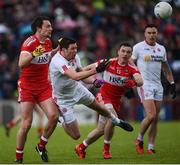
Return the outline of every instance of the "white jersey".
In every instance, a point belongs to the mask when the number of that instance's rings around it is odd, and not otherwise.
[[[60,111],[65,123],[69,124],[75,120],[74,111],[74,106],[77,102],[79,104],[90,105],[95,99],[95,98],[92,93],[88,91],[88,89],[81,84],[81,82],[76,81],[72,79],[65,75],[64,76],[65,71],[69,68],[76,70],[77,68],[81,68],[80,60],[77,54],[74,59],[70,61],[66,60],[63,56],[58,53],[56,53],[56,54],[52,59],[50,63],[49,69],[50,73],[50,78],[53,90],[52,95]]]
[[[132,58],[133,60],[137,61],[137,66],[140,72],[144,82],[144,85],[148,84],[161,85],[161,70],[162,62],[168,61],[167,60],[165,47],[157,43],[155,44],[157,45],[153,46],[148,45],[145,41],[141,41],[143,42],[138,43],[133,47],[133,51]]]
[[[69,68],[76,70],[77,68],[81,68],[80,60],[77,54],[74,59],[69,61],[67,60],[61,55],[60,55],[58,51],[52,59],[50,63],[49,69],[50,73],[50,78],[52,86],[53,92],[53,97],[58,99],[67,98],[74,96],[74,93],[77,86],[79,86],[80,83],[72,79],[65,75],[64,74],[65,70]]]

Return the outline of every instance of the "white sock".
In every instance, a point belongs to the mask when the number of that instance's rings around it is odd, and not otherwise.
[[[148,150],[151,150],[149,149],[154,150],[154,144],[150,144],[149,142],[148,146]]]
[[[112,112],[111,115],[111,119],[115,121],[117,122],[115,123],[120,123],[120,119],[116,117]]]
[[[84,139],[83,143],[85,147],[86,146],[87,148],[88,145]]]
[[[110,144],[112,142],[110,141],[104,140],[105,145],[106,144]]]
[[[140,133],[139,132],[137,139],[141,141],[143,141],[143,135]]]
[[[47,142],[49,140],[47,139],[42,135],[41,138],[43,141]]]

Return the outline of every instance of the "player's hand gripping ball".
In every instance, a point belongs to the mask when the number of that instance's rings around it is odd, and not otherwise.
[[[166,2],[160,2],[156,4],[154,8],[154,13],[157,18],[164,19],[168,19],[172,14],[172,8],[170,4]]]

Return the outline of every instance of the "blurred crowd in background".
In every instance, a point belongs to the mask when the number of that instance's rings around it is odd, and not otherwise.
[[[38,15],[46,15],[51,18],[53,27],[54,29],[52,37],[54,47],[57,47],[57,40],[59,37],[68,36],[75,38],[78,42],[79,46],[79,53],[83,66],[103,58],[107,58],[116,56],[116,49],[122,41],[127,41],[133,45],[143,40],[143,32],[144,28],[147,23],[152,23],[158,25],[159,31],[158,42],[164,45],[167,50],[167,58],[175,78],[177,89],[177,100],[180,95],[180,11],[180,0],[169,1],[173,8],[173,16],[167,20],[156,19],[153,12],[155,4],[159,1],[147,0],[69,0],[0,0],[0,79],[0,99],[14,99],[17,95],[17,82],[19,71],[17,65],[21,42],[31,31],[31,27],[30,27],[32,19]],[[164,79],[165,94],[168,95],[168,85]]]

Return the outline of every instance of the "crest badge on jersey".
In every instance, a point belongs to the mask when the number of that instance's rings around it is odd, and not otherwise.
[[[161,49],[159,48],[156,49],[158,50],[156,51],[161,52]]]
[[[119,69],[117,69],[117,74],[121,74],[121,70]]]
[[[123,72],[128,73],[128,69],[124,69],[126,70]]]

